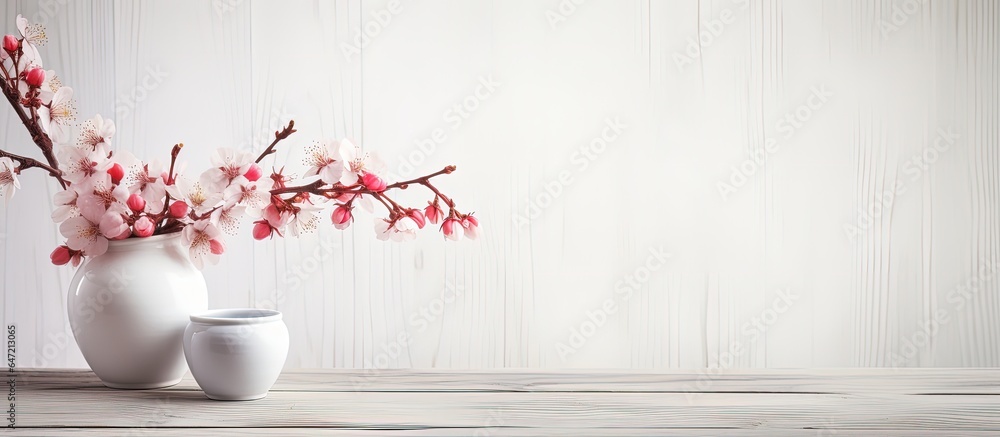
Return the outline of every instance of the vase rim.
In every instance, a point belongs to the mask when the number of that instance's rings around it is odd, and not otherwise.
[[[147,244],[160,243],[166,241],[175,239],[180,237],[181,232],[172,232],[174,233],[163,234],[142,238],[129,238],[121,240],[109,240],[109,249],[114,248],[119,248],[132,247]]]
[[[268,323],[282,320],[282,313],[275,310],[248,308],[229,308],[210,310],[190,315],[191,322],[212,325],[239,325]]]

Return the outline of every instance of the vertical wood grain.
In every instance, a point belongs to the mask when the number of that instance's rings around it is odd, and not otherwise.
[[[414,176],[454,162],[460,170],[439,182],[465,212],[473,211],[485,223],[480,241],[448,244],[432,229],[408,245],[376,242],[369,215],[359,211],[355,226],[343,233],[330,227],[327,216],[314,234],[259,243],[247,237],[249,222],[229,244],[221,265],[206,269],[211,307],[272,307],[283,311],[293,339],[287,368],[610,368],[992,366],[1000,364],[998,144],[998,7],[990,0],[810,0],[560,1],[402,1],[392,14],[389,0],[286,1],[234,0],[33,2],[4,0],[0,13],[5,32],[13,32],[17,12],[45,23],[50,41],[42,56],[77,93],[81,120],[95,113],[116,117],[116,148],[163,160],[172,143],[184,141],[188,173],[199,174],[213,148],[224,146],[260,151],[278,128],[294,118],[299,130],[274,157],[276,166],[298,175],[306,147],[315,140],[347,137],[383,158],[396,176]],[[85,367],[69,333],[63,301],[72,270],[50,266],[45,256],[62,239],[47,220],[53,188],[39,173],[24,174],[24,188],[0,214],[0,272],[4,321],[19,324],[20,366]],[[1,143],[15,152],[32,153],[31,143],[9,109],[0,107]],[[673,255],[624,299],[622,285],[659,248]],[[618,309],[567,355],[560,352],[608,301]],[[601,137],[608,119],[620,119],[625,131],[591,159],[580,153]],[[801,117],[818,88],[834,93],[789,133],[786,117]],[[958,139],[925,163],[942,130],[958,133]],[[398,199],[422,206],[430,197],[413,188]],[[449,115],[471,98],[477,107],[457,122]],[[754,168],[722,196],[718,184],[731,184],[743,165]],[[486,78],[501,83],[492,94],[474,97]],[[421,148],[437,129],[447,138],[430,150]],[[788,293],[796,297],[786,311],[773,312]],[[539,209],[521,223],[511,219],[527,209]],[[356,53],[343,52],[365,33]]]

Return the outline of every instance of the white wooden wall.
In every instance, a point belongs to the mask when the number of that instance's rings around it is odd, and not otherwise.
[[[211,150],[222,145],[261,149],[277,126],[294,117],[299,131],[282,149],[277,162],[299,169],[303,147],[322,137],[350,137],[381,154],[402,177],[456,163],[460,171],[441,181],[444,188],[481,218],[486,230],[481,241],[447,244],[432,231],[409,245],[377,242],[366,218],[346,233],[325,226],[313,237],[265,242],[231,238],[223,263],[207,270],[211,307],[274,306],[283,311],[293,339],[287,367],[407,368],[594,367],[602,368],[880,366],[1000,366],[1000,297],[994,276],[1000,256],[1000,28],[1000,5],[990,0],[671,0],[375,0],[299,1],[228,0],[130,1],[3,0],[0,23],[11,34],[17,12],[46,24],[50,40],[42,55],[78,93],[80,114],[116,115],[116,146],[146,158],[166,157],[171,144],[184,141],[189,168],[200,173]],[[23,175],[24,188],[0,214],[0,283],[4,324],[16,323],[21,367],[84,367],[85,362],[68,334],[64,294],[73,271],[49,265],[47,254],[60,240],[48,218],[54,185],[37,172]],[[22,153],[35,152],[10,109],[0,108],[3,147]],[[659,249],[672,255],[662,268],[643,270]],[[605,304],[617,308],[596,330],[590,323]],[[365,31],[359,54],[344,51]],[[404,333],[414,340],[401,346],[396,337]]]

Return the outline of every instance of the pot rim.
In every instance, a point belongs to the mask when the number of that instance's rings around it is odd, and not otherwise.
[[[274,310],[250,308],[228,308],[211,310],[190,315],[190,322],[211,325],[237,325],[258,324],[276,322],[282,320],[282,313],[278,311]]]

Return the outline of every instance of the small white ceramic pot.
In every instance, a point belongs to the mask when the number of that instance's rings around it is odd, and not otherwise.
[[[264,398],[280,374],[287,357],[289,342],[288,332],[280,312],[272,310],[248,309],[221,309],[192,315],[184,334],[184,352],[190,369],[195,379],[208,397],[217,400],[252,400]]]

